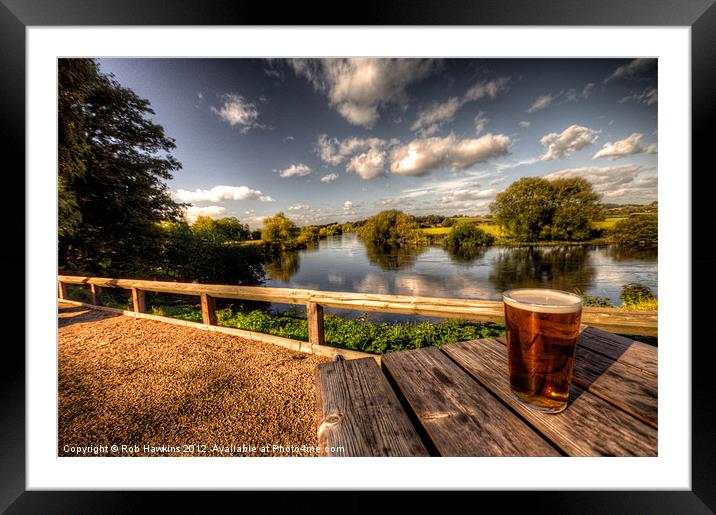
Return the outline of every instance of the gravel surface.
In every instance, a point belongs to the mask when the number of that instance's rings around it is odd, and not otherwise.
[[[315,366],[329,358],[293,351],[264,343],[247,341],[238,337],[104,312],[60,303],[58,316],[59,456],[314,456],[317,447],[313,374]]]

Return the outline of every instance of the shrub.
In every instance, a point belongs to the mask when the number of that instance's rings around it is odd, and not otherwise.
[[[637,215],[626,219],[618,221],[612,229],[609,238],[612,243],[633,247],[646,248],[658,248],[658,217],[655,215]]]
[[[414,217],[397,210],[388,210],[379,213],[367,220],[363,226],[357,230],[357,234],[364,242],[380,246],[415,245],[423,245],[427,243],[427,238],[420,229]]]
[[[456,250],[469,251],[489,245],[493,242],[494,238],[478,227],[473,223],[465,221],[460,221],[453,226],[450,233],[445,240],[445,245],[451,250],[458,251]]]
[[[651,289],[638,283],[631,283],[623,286],[620,296],[622,302],[622,306],[634,309],[656,309],[657,300]]]

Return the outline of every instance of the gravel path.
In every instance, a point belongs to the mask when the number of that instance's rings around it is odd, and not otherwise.
[[[58,326],[59,442],[58,455],[145,456],[316,456],[315,396],[312,370],[327,358],[293,351],[268,344],[247,341],[233,336],[120,315],[59,303]]]

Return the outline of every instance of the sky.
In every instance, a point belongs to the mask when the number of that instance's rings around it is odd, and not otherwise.
[[[190,221],[203,214],[215,218],[233,216],[257,229],[264,217],[283,211],[300,226],[363,219],[385,209],[399,209],[412,214],[486,214],[495,196],[521,177],[583,177],[590,181],[605,203],[649,203],[657,200],[657,59],[174,59],[99,59],[101,70],[149,101],[155,113],[152,117],[177,144],[173,154],[184,166],[167,183],[175,200],[191,204],[185,214]]]

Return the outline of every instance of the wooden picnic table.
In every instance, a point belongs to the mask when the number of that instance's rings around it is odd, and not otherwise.
[[[584,327],[579,338],[568,407],[562,413],[550,414],[530,409],[515,400],[509,387],[505,338],[477,340],[387,354],[381,357],[380,365],[372,358],[326,362],[316,367],[316,384],[319,446],[334,449],[324,454],[334,456],[657,456],[657,348],[594,328]]]

